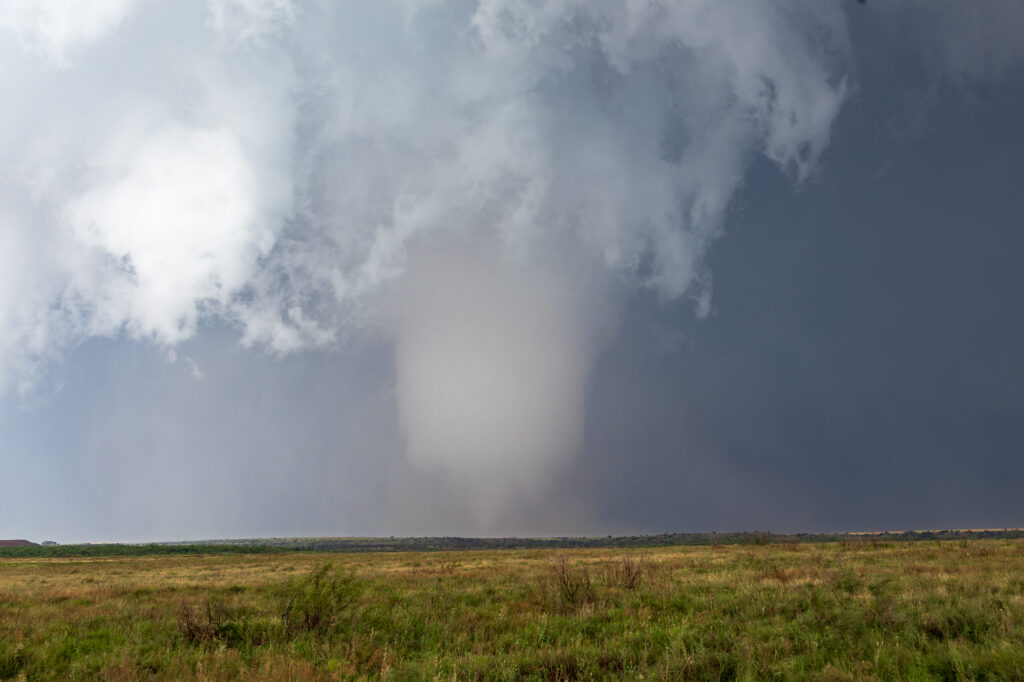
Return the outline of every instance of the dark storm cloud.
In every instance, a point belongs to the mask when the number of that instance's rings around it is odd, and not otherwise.
[[[736,202],[727,237],[717,244],[709,262],[717,281],[714,314],[694,325],[676,307],[635,306],[632,339],[623,335],[598,372],[588,431],[590,464],[607,521],[656,532],[672,528],[770,528],[778,530],[1020,526],[1024,521],[1017,484],[1024,475],[1024,274],[1018,257],[1024,247],[1024,200],[1018,187],[1024,150],[1024,80],[1019,61],[1003,65],[1001,82],[948,80],[937,90],[929,90],[939,75],[921,54],[879,41],[877,24],[863,20],[853,34],[854,44],[872,45],[874,53],[858,61],[858,93],[838,121],[822,170],[811,184],[794,193],[770,166],[757,166]],[[930,93],[921,110],[927,126],[906,128],[906,92]],[[682,340],[670,354],[650,354],[657,326],[675,328]]]

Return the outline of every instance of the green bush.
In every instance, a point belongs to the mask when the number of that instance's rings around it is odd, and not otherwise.
[[[337,570],[329,563],[321,566],[303,579],[289,581],[283,593],[282,620],[286,634],[290,637],[301,632],[317,635],[325,635],[337,628],[346,615],[351,615],[352,608],[362,591],[362,585],[352,573]]]

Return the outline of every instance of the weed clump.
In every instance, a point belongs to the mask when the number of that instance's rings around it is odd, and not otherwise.
[[[553,580],[560,604],[565,609],[577,609],[586,604],[591,604],[597,601],[596,591],[587,567],[574,568],[570,566],[566,558],[562,556],[553,569]]]
[[[223,638],[227,621],[227,613],[221,604],[215,604],[209,597],[203,605],[191,605],[182,601],[177,620],[179,632],[185,640],[194,645],[217,641]]]
[[[644,557],[627,551],[618,560],[610,565],[607,574],[607,582],[612,586],[617,586],[628,590],[632,590],[640,586],[649,567],[649,561]]]
[[[320,566],[305,578],[290,580],[284,590],[281,616],[286,636],[292,637],[300,633],[322,636],[334,631],[341,623],[346,615],[351,615],[352,608],[362,591],[362,586],[352,573],[337,570],[330,563]]]

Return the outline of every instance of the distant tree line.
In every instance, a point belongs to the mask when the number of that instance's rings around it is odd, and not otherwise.
[[[280,552],[374,552],[573,548],[629,548],[714,545],[763,545],[785,543],[809,543],[838,542],[842,544],[985,539],[1024,539],[1024,529],[1006,529],[1002,530],[949,530],[860,533],[818,533],[777,534],[767,531],[712,533],[667,533],[651,535],[587,537],[515,538],[410,537],[370,538],[286,538],[223,540],[203,542],[134,544],[49,544],[15,547],[0,547],[0,557],[86,557],[208,554],[260,554]]]

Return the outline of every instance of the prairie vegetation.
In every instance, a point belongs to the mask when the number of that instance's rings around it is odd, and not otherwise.
[[[292,553],[0,559],[0,678],[123,679],[447,679],[546,680],[593,679],[877,679],[1024,679],[1024,542],[1017,540],[800,543],[651,548],[322,554]]]

